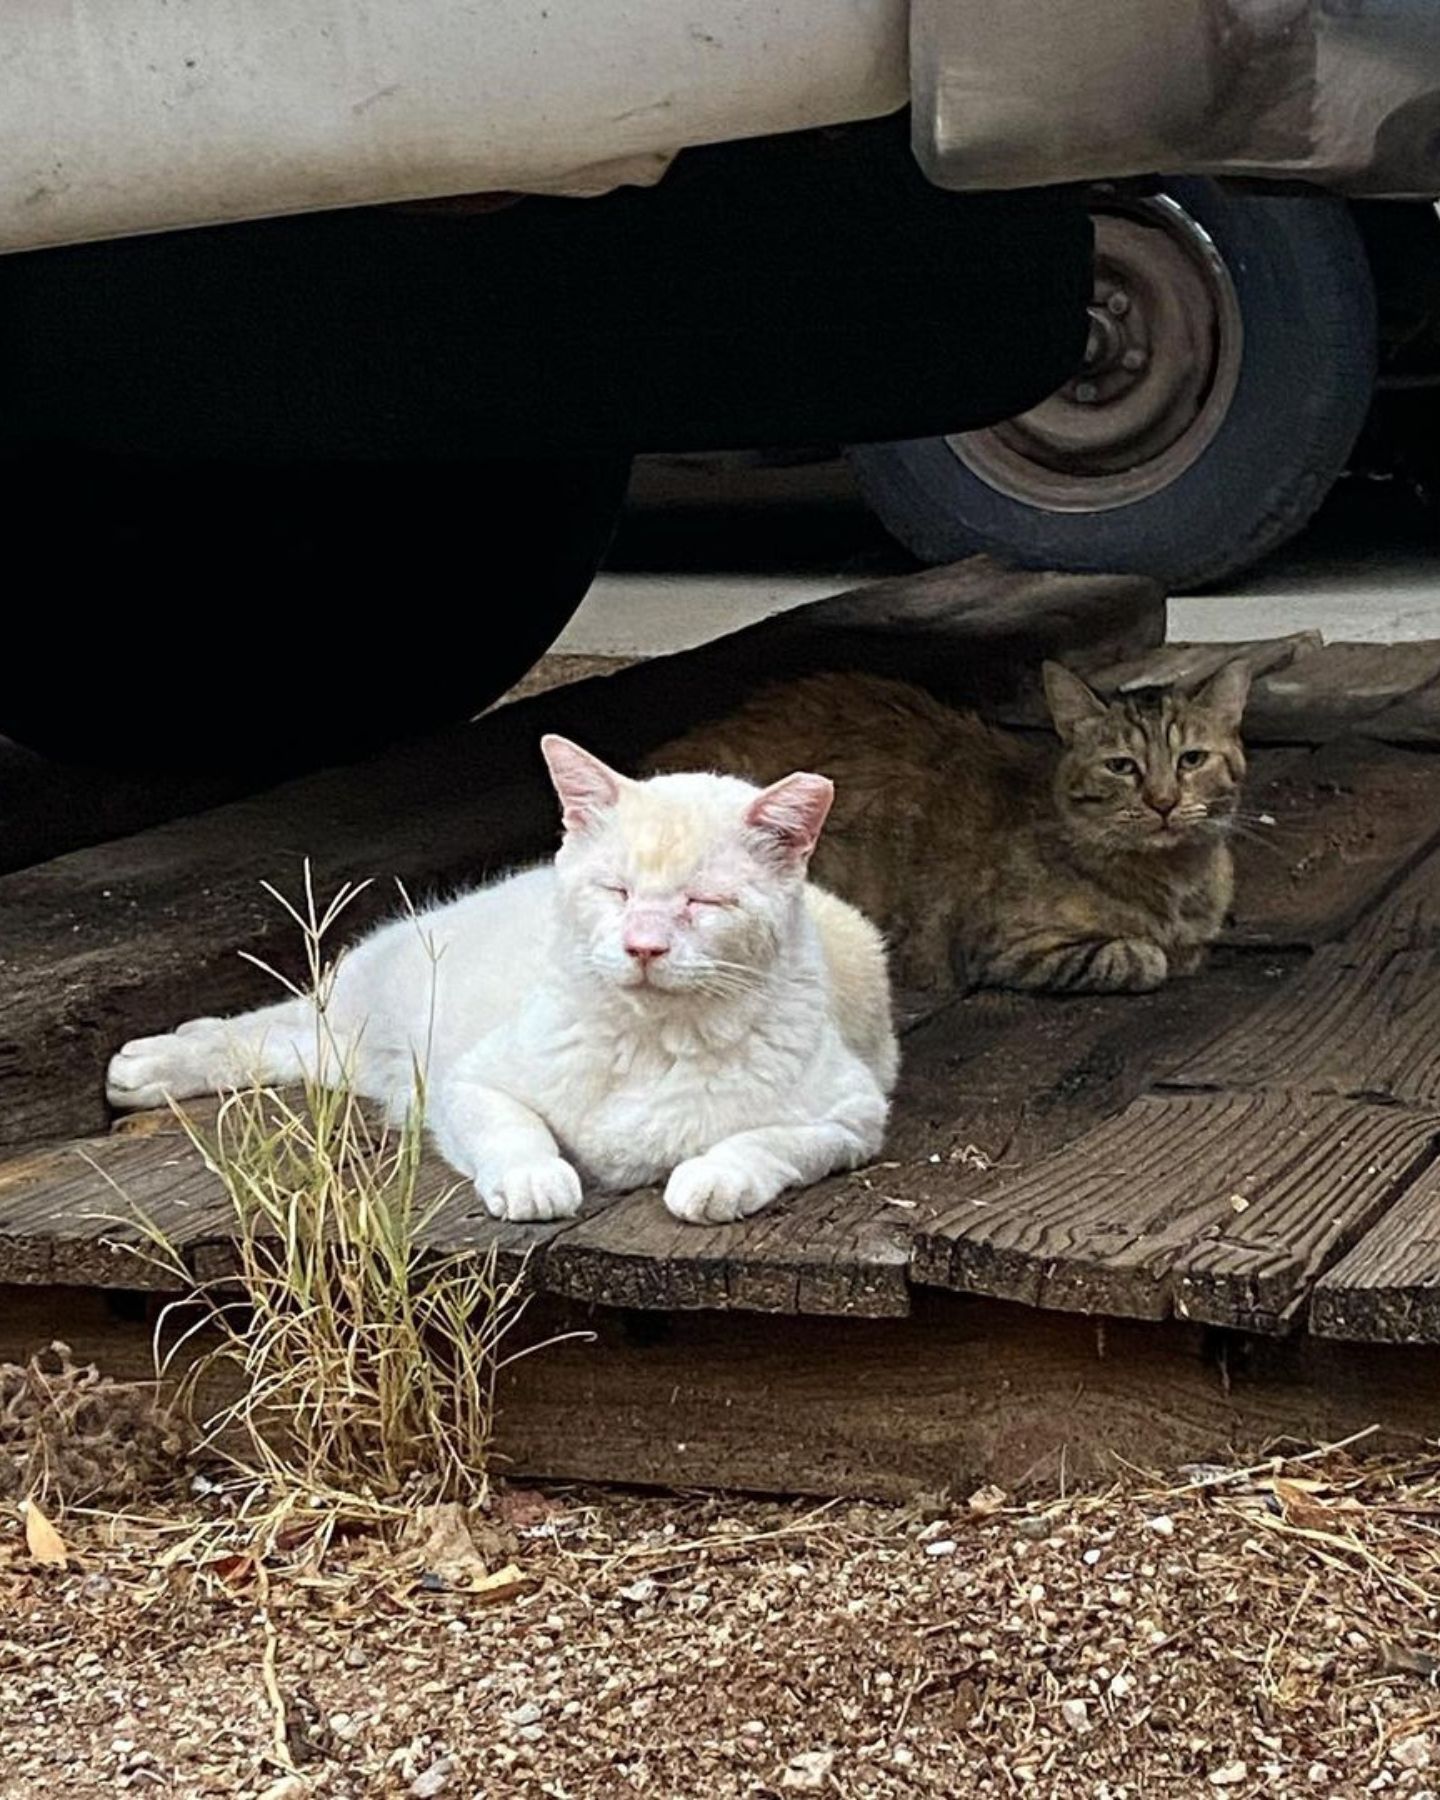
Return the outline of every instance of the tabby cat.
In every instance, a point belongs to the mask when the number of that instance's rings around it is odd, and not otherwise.
[[[1227,915],[1234,883],[1227,831],[1233,825],[1246,764],[1240,733],[1250,671],[1233,661],[1191,691],[1160,687],[1105,701],[1075,674],[1052,662],[1043,666],[1045,692],[1059,743],[1043,745],[946,706],[912,684],[858,673],[823,673],[761,691],[731,717],[696,729],[652,755],[651,769],[712,768],[764,783],[797,764],[825,771],[836,783],[837,800],[814,863],[815,878],[880,923],[890,939],[897,981],[931,989],[984,985],[1070,993],[1143,992],[1197,969]]]

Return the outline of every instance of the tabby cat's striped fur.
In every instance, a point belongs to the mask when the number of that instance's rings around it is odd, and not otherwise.
[[[1228,841],[1246,767],[1239,729],[1250,678],[1244,664],[1231,663],[1194,691],[1150,690],[1107,703],[1071,672],[1047,663],[1044,686],[1060,742],[1049,745],[993,727],[902,682],[854,673],[821,674],[764,690],[734,715],[671,742],[649,760],[652,769],[713,768],[765,784],[796,765],[821,770],[835,781],[837,798],[812,869],[817,879],[875,919],[890,937],[897,979],[910,986],[988,985],[1067,992],[1141,992],[1197,969],[1226,917],[1234,881]]]

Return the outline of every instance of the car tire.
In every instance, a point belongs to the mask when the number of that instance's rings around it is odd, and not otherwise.
[[[1086,365],[1069,384],[1032,411],[985,431],[851,448],[848,454],[864,496],[889,531],[921,560],[935,565],[983,551],[1031,567],[1148,574],[1177,591],[1220,582],[1286,541],[1308,521],[1345,467],[1372,400],[1377,340],[1374,284],[1362,240],[1349,207],[1331,196],[1276,197],[1236,193],[1206,179],[1177,179],[1143,199],[1097,189],[1091,208],[1096,228],[1096,281]]]
[[[0,675],[0,733],[44,754],[112,769],[244,770],[260,779],[361,756],[405,737],[474,715],[514,684],[550,646],[582,599],[610,540],[624,496],[628,458],[252,466],[87,456],[33,448],[12,460],[7,480],[13,514],[43,547],[44,595],[27,609],[27,650]]]

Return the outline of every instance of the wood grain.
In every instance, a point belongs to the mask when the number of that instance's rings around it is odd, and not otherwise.
[[[1440,765],[1430,755],[1344,737],[1247,785],[1237,843],[1239,872],[1233,922],[1227,932],[1227,942],[1260,947],[1310,947],[1343,935],[1440,841]]]
[[[1315,1278],[1362,1236],[1430,1157],[1440,1125],[1440,1114],[1286,1094],[1219,1094],[1143,1098],[1058,1152],[1003,1183],[980,1204],[961,1201],[917,1233],[911,1273],[921,1281],[1052,1309],[1154,1319],[1178,1316],[1262,1332],[1287,1331]]]
[[[1308,1313],[1311,1329],[1320,1336],[1386,1344],[1416,1344],[1440,1342],[1440,1165],[1432,1163],[1370,1232],[1316,1286]]]
[[[1254,685],[1245,720],[1246,735],[1254,743],[1280,741],[1320,743],[1352,731],[1388,741],[1437,742],[1440,714],[1433,716],[1427,733],[1427,709],[1418,697],[1440,678],[1440,643],[1432,640],[1405,644],[1333,643],[1304,653],[1287,666],[1267,673]]]
[[[1440,1102],[1440,951],[1394,950],[1383,942],[1370,946],[1335,945],[1317,952],[1308,968],[1274,995],[1270,1003],[1179,1062],[1165,1079],[1165,1085],[1181,1088],[1291,1089],[1310,1094],[1369,1097],[1424,1106]]]
[[[496,1448],[498,1466],[524,1477],[907,1500],[953,1493],[959,1500],[987,1481],[1020,1496],[1043,1496],[1061,1485],[1111,1480],[1124,1465],[1170,1472],[1191,1461],[1251,1462],[1282,1444],[1298,1450],[1380,1424],[1374,1448],[1417,1448],[1433,1437],[1440,1349],[1369,1348],[1304,1339],[1254,1340],[1184,1324],[1094,1320],[953,1295],[920,1295],[913,1319],[788,1319],[752,1313],[689,1313],[643,1319],[537,1301],[521,1327],[533,1343],[576,1328],[591,1334],[539,1350],[516,1363],[502,1379]],[[0,1360],[20,1360],[62,1335],[80,1360],[127,1379],[151,1375],[150,1314],[128,1305],[118,1313],[89,1291],[0,1288]]]

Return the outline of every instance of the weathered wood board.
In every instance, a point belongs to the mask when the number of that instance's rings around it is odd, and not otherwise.
[[[1440,1103],[1440,952],[1395,950],[1383,945],[1370,949],[1338,945],[1317,952],[1310,965],[1256,1014],[1225,1030],[1170,1071],[1167,1086],[1239,1090],[1288,1089],[1312,1094],[1360,1097],[1423,1106]]]
[[[1258,779],[1247,784],[1237,842],[1237,889],[1233,921],[1226,935],[1227,942],[1249,946],[1305,948],[1325,943],[1346,932],[1440,841],[1440,762],[1427,754],[1346,737],[1281,764],[1277,771],[1257,770]]]
[[[958,1200],[917,1234],[912,1270],[917,1280],[1051,1309],[1149,1319],[1180,1317],[1252,1331],[1284,1332],[1303,1305],[1314,1279],[1369,1229],[1431,1156],[1440,1128],[1440,1114],[1287,1094],[1144,1097],[984,1197]]]
[[[754,1219],[724,1228],[693,1228],[673,1221],[654,1192],[587,1202],[586,1217],[572,1224],[521,1226],[491,1222],[471,1190],[432,1155],[421,1173],[421,1204],[449,1195],[425,1236],[435,1252],[496,1250],[507,1276],[526,1262],[527,1279],[541,1290],[633,1309],[711,1308],[895,1317],[910,1308],[910,1236],[958,1193],[982,1195],[1008,1160],[1030,1161],[1123,1107],[1187,1048],[1268,995],[1273,980],[1255,960],[1220,957],[1204,977],[1152,996],[1070,1000],[999,994],[975,995],[933,1014],[910,1034],[886,1156],[879,1164],[787,1197]],[[161,1270],[111,1247],[134,1239],[121,1222],[137,1207],[184,1250],[201,1279],[231,1271],[230,1212],[217,1181],[172,1115],[142,1114],[113,1135],[0,1160],[0,1281],[144,1287],[168,1285]],[[213,1103],[191,1108],[208,1136]]]
[[[1380,1425],[1371,1448],[1414,1449],[1433,1439],[1440,1350],[1361,1347],[1306,1339],[1248,1341],[1185,1324],[1094,1320],[953,1295],[925,1294],[911,1319],[825,1319],[703,1312],[644,1317],[537,1301],[508,1347],[557,1339],[513,1364],[502,1377],[495,1447],[497,1466],[518,1476],[905,1500],[953,1495],[959,1503],[984,1481],[1024,1498],[1113,1479],[1122,1467],[1167,1470],[1195,1461],[1247,1464],[1283,1445],[1300,1449]],[[0,1289],[0,1361],[24,1360],[62,1332],[77,1358],[121,1379],[152,1376],[151,1316],[127,1304],[121,1312],[83,1289]]]
[[[1416,1344],[1440,1342],[1440,1164],[1431,1163],[1368,1234],[1317,1284],[1310,1303],[1309,1325],[1318,1336],[1379,1344]]]
[[[1440,676],[1440,643],[1428,641],[1405,644],[1333,643],[1297,656],[1289,665],[1268,672],[1255,683],[1246,714],[1246,733],[1252,742],[1322,742],[1349,732],[1393,742],[1440,743],[1440,715],[1427,700]]]

